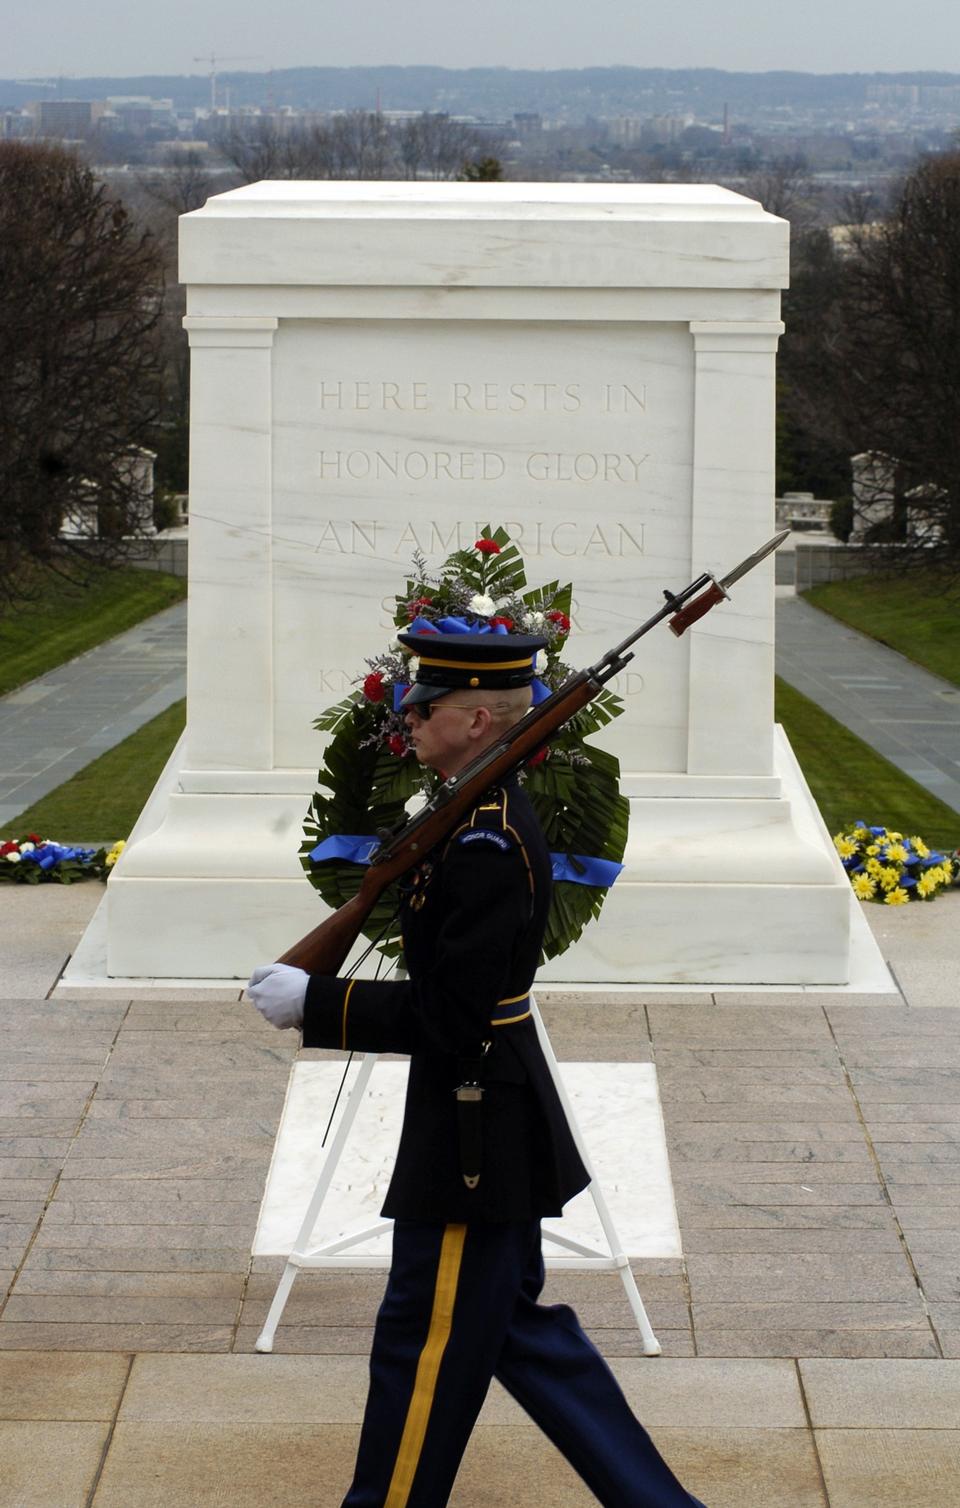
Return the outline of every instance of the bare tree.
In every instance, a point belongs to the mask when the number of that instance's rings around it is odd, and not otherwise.
[[[243,124],[234,122],[214,139],[218,150],[236,169],[242,180],[247,183],[300,176],[291,170],[291,142],[288,134],[282,131],[274,121],[264,116]]]
[[[792,156],[772,160],[748,175],[740,186],[741,192],[758,201],[769,213],[788,220],[794,232],[807,228],[816,220],[814,186],[804,157]]]
[[[885,218],[848,225],[843,253],[833,255],[816,309],[807,316],[805,359],[796,365],[795,378],[825,444],[843,447],[848,456],[858,456],[858,481],[854,503],[855,523],[870,542],[897,544],[896,564],[960,566],[960,152],[924,159],[903,181]]]
[[[152,237],[163,262],[164,282],[161,313],[157,331],[159,360],[159,407],[150,442],[157,455],[155,475],[159,518],[172,513],[172,504],[164,500],[167,495],[186,492],[188,484],[190,356],[182,321],[186,307],[186,292],[178,277],[178,217],[200,208],[211,194],[235,186],[235,179],[222,168],[212,169],[205,157],[196,152],[177,150],[158,168],[140,172],[136,181],[138,196],[129,198],[129,207]]]
[[[207,161],[194,151],[173,150],[159,170],[142,173],[139,179],[140,187],[148,199],[170,214],[177,216],[199,209],[214,190],[214,180]]]
[[[498,144],[466,123],[453,120],[445,113],[425,113],[404,123],[397,135],[397,148],[404,170],[403,176],[410,178],[424,177],[441,180],[457,177],[463,173],[465,166],[482,158],[495,156]]]
[[[152,237],[135,227],[125,208],[75,155],[57,146],[0,142],[0,589],[15,597],[29,562],[46,563],[66,572],[87,561],[116,559],[140,526],[142,503],[131,475],[131,453],[148,442],[157,406],[157,332],[162,296],[161,262]],[[99,515],[98,537],[60,538],[62,521],[81,505]]]

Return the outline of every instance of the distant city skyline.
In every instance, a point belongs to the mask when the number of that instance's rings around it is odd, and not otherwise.
[[[8,79],[208,73],[213,53],[220,71],[260,71],[306,66],[432,65],[451,68],[494,67],[546,69],[613,66],[833,73],[960,71],[960,11],[955,0],[915,0],[905,30],[903,9],[892,0],[814,0],[785,12],[764,0],[732,0],[706,7],[702,0],[674,0],[672,6],[648,10],[626,0],[594,0],[587,6],[570,1],[488,0],[482,5],[461,0],[412,0],[403,8],[391,0],[370,0],[358,8],[305,7],[300,0],[273,0],[269,6],[245,4],[240,0],[170,0],[151,10],[132,11],[127,0],[99,0],[97,7],[78,7],[74,0],[48,0],[44,7],[18,7],[6,20],[0,74]]]

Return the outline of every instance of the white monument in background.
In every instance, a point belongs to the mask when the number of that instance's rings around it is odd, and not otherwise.
[[[723,572],[773,534],[774,368],[789,227],[741,196],[709,186],[266,182],[219,196],[182,220],[182,263],[192,355],[192,422],[188,729],[108,886],[108,973],[123,977],[232,978],[279,954],[324,914],[296,856],[322,746],[311,721],[344,691],[390,632],[389,605],[416,547],[437,564],[455,544],[471,545],[483,523],[504,524],[521,544],[532,582],[574,579],[577,599],[568,660],[590,662],[701,570]],[[664,627],[645,640],[619,687],[627,710],[602,739],[619,756],[633,815],[625,868],[597,925],[539,977],[552,982],[841,983],[848,978],[850,889],[786,744],[773,727],[773,561],[678,641]]]

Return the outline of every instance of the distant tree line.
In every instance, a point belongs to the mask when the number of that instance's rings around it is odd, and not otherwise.
[[[486,133],[441,113],[425,113],[401,122],[388,121],[381,113],[355,110],[309,125],[264,116],[235,122],[214,138],[214,145],[236,169],[245,183],[267,179],[432,179],[477,178],[479,164],[487,163],[487,176],[500,177],[497,143]]]

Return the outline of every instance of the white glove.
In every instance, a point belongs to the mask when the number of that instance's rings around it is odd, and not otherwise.
[[[254,969],[247,986],[247,993],[264,1018],[278,1029],[300,1027],[303,1021],[305,996],[309,977],[308,973],[299,968],[278,963],[272,963]]]

